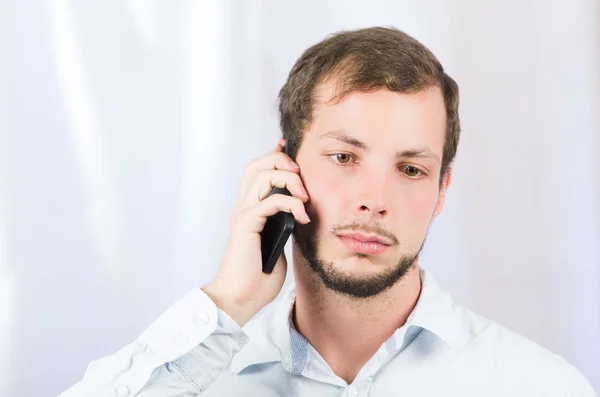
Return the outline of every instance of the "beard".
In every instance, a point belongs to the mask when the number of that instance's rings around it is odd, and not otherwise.
[[[326,288],[340,294],[359,299],[363,299],[376,296],[388,289],[404,278],[413,267],[424,245],[424,241],[416,252],[402,255],[393,266],[378,274],[365,276],[353,276],[338,269],[332,261],[326,261],[319,256],[319,241],[316,231],[311,228],[299,227],[293,231],[294,243],[312,271],[322,282]],[[370,255],[356,253],[355,256],[359,258],[366,258]]]

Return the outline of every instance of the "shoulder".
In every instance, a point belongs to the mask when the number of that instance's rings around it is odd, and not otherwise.
[[[519,391],[527,390],[534,395],[543,391],[549,395],[564,396],[570,395],[568,389],[591,390],[590,396],[594,395],[588,382],[577,369],[563,357],[520,334],[511,329],[459,305],[453,304],[452,308],[462,329],[456,345],[456,352],[469,352],[488,362],[490,366],[494,370],[499,381],[506,385],[510,385]]]

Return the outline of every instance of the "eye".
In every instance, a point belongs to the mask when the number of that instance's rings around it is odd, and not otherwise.
[[[412,178],[415,178],[424,173],[419,169],[413,166],[402,166],[403,170],[406,175]]]
[[[345,153],[337,153],[339,154],[335,154],[328,156],[333,159],[334,159],[334,161],[340,164],[346,164],[351,161],[352,157],[352,155]]]

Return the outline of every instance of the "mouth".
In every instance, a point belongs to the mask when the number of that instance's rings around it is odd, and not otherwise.
[[[352,252],[368,255],[380,255],[387,251],[391,245],[386,239],[378,235],[371,235],[359,233],[344,233],[337,236],[347,249]]]

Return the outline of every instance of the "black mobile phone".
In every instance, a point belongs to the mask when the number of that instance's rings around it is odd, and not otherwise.
[[[282,254],[285,246],[295,226],[295,217],[290,213],[282,211],[268,217],[262,232],[260,233],[261,239],[262,269],[264,273],[271,274],[277,261]],[[277,194],[292,195],[286,188],[281,188],[275,187],[269,195]],[[284,145],[284,153],[287,153],[287,147]]]

